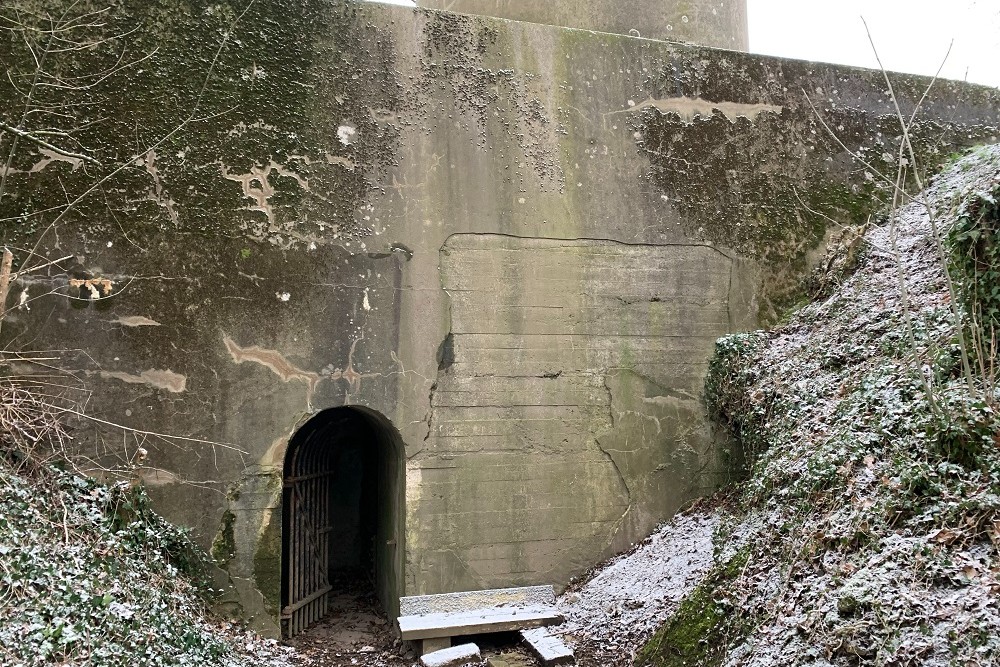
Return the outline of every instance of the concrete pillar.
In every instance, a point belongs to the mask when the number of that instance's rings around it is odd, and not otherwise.
[[[644,38],[688,42],[702,45],[741,51],[748,51],[747,0],[453,0],[416,0],[419,6],[463,13],[486,15],[520,21],[623,34],[638,34]]]

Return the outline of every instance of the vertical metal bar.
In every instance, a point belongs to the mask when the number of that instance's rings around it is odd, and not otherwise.
[[[324,470],[324,474],[320,479],[320,494],[317,505],[319,517],[318,524],[326,531],[321,538],[320,558],[325,566],[325,570],[328,575],[323,583],[324,586],[329,584],[329,553],[330,541],[332,533],[329,514],[329,498],[330,480],[328,476],[328,470]],[[327,616],[328,608],[329,593],[322,598],[321,608],[323,616]]]
[[[308,578],[308,595],[313,595],[317,589],[316,586],[316,560],[313,545],[317,536],[313,534],[311,547],[308,552],[309,558],[307,574]],[[309,516],[310,532],[315,532],[315,525],[312,519],[314,502],[315,484],[315,479],[310,479],[307,484],[307,516]],[[314,610],[314,604],[310,602],[307,614],[308,623],[311,624],[315,621]],[[314,474],[314,470],[309,471]]]
[[[288,496],[289,507],[288,512],[288,579],[287,583],[288,591],[288,606],[293,606],[297,599],[297,593],[295,589],[295,575],[297,552],[297,515],[294,482],[290,482],[291,487]],[[294,637],[297,633],[296,614],[293,609],[288,620],[288,627],[289,637]],[[294,478],[296,472],[293,459],[289,474]]]
[[[306,570],[308,561],[308,536],[307,509],[305,493],[305,487],[300,483],[298,489],[300,494],[300,504],[299,508],[300,528],[298,578],[299,600],[303,600],[307,594]],[[307,609],[303,606],[300,610],[300,629],[304,629],[307,624]],[[302,472],[306,474],[309,468],[305,468]]]
[[[320,451],[317,447],[317,453],[311,461],[310,473],[313,477],[308,481],[308,494],[307,515],[309,519],[310,542],[308,546],[309,561],[308,566],[308,596],[313,596],[318,589],[316,583],[316,569],[315,546],[317,538],[315,521],[313,516],[315,503],[316,479],[315,475],[319,472],[322,456],[318,455]],[[315,599],[309,604],[308,621],[311,626],[317,619],[316,614]]]
[[[294,577],[295,600],[296,604],[302,599],[301,583],[302,529],[301,509],[298,482],[295,482],[293,493],[295,498],[296,532],[295,546]],[[300,633],[302,628],[301,617],[301,610],[296,608],[295,615],[296,634]],[[302,474],[298,470],[296,474]]]
[[[296,605],[302,598],[302,580],[301,576],[302,560],[303,524],[302,519],[302,509],[299,483],[295,481],[293,491],[295,500],[296,526],[296,534],[295,547],[296,553],[294,565],[295,573],[294,577],[295,597]],[[302,615],[301,608],[295,610],[295,616],[296,634],[302,631]],[[297,472],[300,476],[302,472],[300,468]]]
[[[313,539],[309,551],[308,576],[308,587],[310,596],[314,594],[316,590],[315,556],[314,552],[315,550],[314,546],[316,535],[312,534]],[[315,478],[308,481],[308,487],[307,496],[308,500],[307,507],[307,515],[309,516],[310,532],[314,533],[315,527],[312,515],[313,511],[315,487]],[[308,613],[308,621],[310,625],[315,621],[314,608],[314,603],[310,601]],[[311,474],[315,474],[315,470],[311,470]]]
[[[336,462],[334,448],[339,444],[336,432],[341,426],[335,422],[309,431],[297,443],[287,467],[288,500],[289,504],[287,515],[287,603],[293,609],[285,620],[287,636],[295,636],[326,616],[332,607],[329,591],[331,585],[330,566],[334,548],[332,525],[335,521],[332,509]]]
[[[291,552],[290,557],[290,602],[296,605],[299,599],[298,580],[299,540],[299,513],[296,483],[292,481],[291,501],[292,505],[291,516],[292,531],[290,547]],[[297,635],[300,629],[299,622],[299,614],[296,608],[292,613],[291,623],[293,636]],[[297,466],[293,471],[293,475],[298,475]]]
[[[300,599],[305,599],[308,594],[308,523],[307,519],[308,507],[308,483],[302,480],[299,484],[300,502],[300,519],[301,525],[299,570],[300,592]],[[300,607],[300,620],[303,630],[308,626],[308,604]],[[302,470],[303,475],[308,474],[311,468],[307,467]]]
[[[323,560],[323,546],[327,533],[321,532],[327,527],[322,519],[321,506],[321,500],[323,493],[324,477],[318,476],[316,482],[316,488],[314,504],[315,522],[315,529],[317,530],[316,541],[316,551],[315,555],[317,572],[317,587],[321,589],[326,587],[328,578],[326,575],[327,567]],[[323,603],[324,596],[317,600],[317,606],[316,611],[318,620],[324,616]]]
[[[296,605],[302,598],[302,507],[301,488],[297,480],[294,484],[295,512],[295,559],[293,567],[295,574],[292,580],[295,592],[294,598]],[[295,610],[295,635],[302,631],[302,608]],[[301,470],[296,465],[296,475],[302,475]]]

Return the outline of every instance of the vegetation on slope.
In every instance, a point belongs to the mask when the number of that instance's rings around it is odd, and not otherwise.
[[[751,467],[733,516],[718,537],[720,564],[645,648],[639,665],[1000,665],[1000,519],[1000,395],[995,381],[997,304],[1000,300],[997,194],[1000,190],[1000,147],[988,147],[961,160],[921,197],[893,214],[889,223],[867,232],[858,270],[827,298],[808,305],[777,331],[734,335],[720,340],[705,391],[713,417],[728,426]],[[949,291],[931,221],[939,224],[955,287]],[[957,296],[961,323],[957,326],[951,293]]]
[[[0,620],[0,665],[98,665],[105,667],[144,665],[180,665],[271,666],[284,664],[284,649],[208,616],[198,577],[205,558],[184,534],[151,511],[143,488],[125,483],[108,486],[40,460],[41,455],[67,437],[52,410],[13,380],[0,380]]]

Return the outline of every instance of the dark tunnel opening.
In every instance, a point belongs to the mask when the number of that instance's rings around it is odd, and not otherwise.
[[[282,507],[282,552],[281,627],[284,638],[291,638],[328,614],[330,596],[341,593],[375,592],[385,612],[394,617],[398,603],[402,559],[403,459],[401,438],[386,417],[360,406],[326,409],[313,417],[298,430],[289,443],[284,460]]]

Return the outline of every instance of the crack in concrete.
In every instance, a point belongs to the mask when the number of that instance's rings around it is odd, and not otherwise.
[[[118,324],[127,327],[160,326],[162,324],[144,316],[119,316],[116,320],[112,320],[110,324]]]
[[[149,200],[164,208],[170,219],[175,225],[179,224],[179,215],[176,209],[176,201],[173,200],[166,191],[163,186],[156,163],[157,156],[155,150],[150,149],[147,153],[144,160],[136,160],[137,165],[144,166],[147,172],[151,177],[153,181],[153,187],[149,194]]]
[[[612,540],[620,529],[632,508],[632,490],[629,485],[627,480],[617,462],[612,455],[613,450],[605,448],[601,443],[600,436],[595,436],[594,441],[601,452],[608,459],[612,465],[626,494],[627,501],[627,505],[625,510],[616,522],[612,534]],[[608,375],[603,375],[603,385],[607,393],[608,399],[608,408],[611,420],[611,431],[615,430],[618,420],[614,411],[614,401],[612,389],[608,382]]]
[[[49,149],[41,148],[37,151],[42,157],[40,161],[33,165],[28,171],[28,173],[36,173],[41,171],[54,162],[63,162],[71,165],[71,172],[75,172],[84,162],[81,158],[66,156]],[[11,169],[9,173],[25,173],[18,171]]]
[[[320,373],[305,370],[294,365],[280,352],[258,346],[242,347],[224,332],[223,342],[233,361],[237,363],[252,362],[268,368],[284,382],[301,381],[307,385],[307,409],[311,409],[312,401],[316,388],[321,382],[329,380],[343,380],[348,384],[345,395],[345,402],[349,403],[352,396],[360,392],[362,381],[367,378],[385,377],[384,373],[360,373],[354,367],[354,357],[358,343],[364,340],[363,336],[354,340],[349,350],[345,368],[332,368],[332,364]]]
[[[645,242],[623,241],[616,239],[589,237],[551,237],[534,235],[524,236],[514,234],[495,232],[457,232],[448,236],[440,250],[450,252],[449,245],[454,241],[459,241],[462,237],[481,238],[491,237],[530,241],[555,242],[551,247],[574,249],[578,248],[578,242],[622,246],[630,248],[666,248],[670,247],[703,248],[714,251],[730,260],[734,260],[738,257],[727,249],[716,245],[710,242],[686,241],[670,242]],[[494,252],[522,252],[523,248],[503,248],[497,247],[490,250]],[[451,291],[461,291],[452,287]]]
[[[265,166],[252,165],[249,173],[243,174],[232,173],[225,164],[218,162],[224,178],[239,183],[246,198],[252,199],[256,204],[248,209],[264,213],[269,223],[273,225],[275,221],[275,214],[269,199],[276,194],[276,189],[269,180],[272,173],[295,180],[302,189],[308,192],[310,188],[306,178],[272,160]]]

